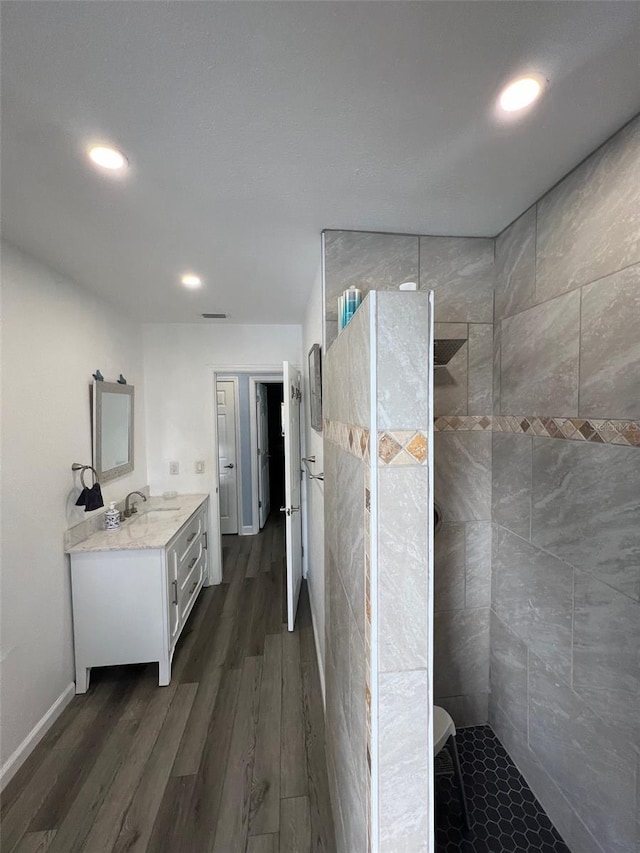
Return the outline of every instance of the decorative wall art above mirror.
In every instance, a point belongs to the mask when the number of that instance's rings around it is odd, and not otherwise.
[[[93,464],[100,482],[108,481],[134,471],[134,387],[130,385],[97,381],[93,385],[93,405],[92,409],[93,435]]]

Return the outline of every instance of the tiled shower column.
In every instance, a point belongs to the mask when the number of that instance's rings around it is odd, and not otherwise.
[[[324,370],[325,454],[327,754],[339,852],[426,853],[433,850],[432,827],[433,802],[430,715],[432,700],[432,530],[431,402],[430,385],[431,317],[428,293],[371,293],[326,355]]]

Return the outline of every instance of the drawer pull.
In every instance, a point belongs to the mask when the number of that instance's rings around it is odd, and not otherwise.
[[[193,568],[193,567],[197,561],[198,557],[196,556],[194,557],[193,557],[189,565],[189,570]]]
[[[197,532],[194,531],[187,539],[187,543],[189,543],[196,537],[197,533]]]
[[[197,579],[193,584],[189,592],[189,596],[191,596],[195,590],[198,584],[198,583]]]
[[[178,605],[178,584],[177,580],[172,581],[172,583],[174,590],[174,594],[173,603],[174,605]]]

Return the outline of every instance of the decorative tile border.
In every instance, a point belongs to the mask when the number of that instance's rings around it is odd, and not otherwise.
[[[433,428],[437,431],[486,431],[533,435],[560,439],[612,444],[626,446],[640,447],[640,422],[628,420],[508,416],[442,416],[435,419]]]
[[[370,442],[369,430],[365,428],[336,421],[331,421],[324,419],[324,438],[325,438],[341,447],[345,451],[365,461],[369,461],[369,456],[370,450],[369,446]]]
[[[426,465],[428,456],[427,433],[417,430],[378,431],[377,450],[378,462],[382,465]],[[367,462],[370,458],[370,433],[366,428],[334,421],[324,420],[324,437],[358,458]]]

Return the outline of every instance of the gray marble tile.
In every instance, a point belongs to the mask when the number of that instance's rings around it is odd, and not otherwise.
[[[568,685],[533,654],[529,661],[529,741],[531,749],[564,794],[591,833],[608,853],[635,853],[636,849],[636,754],[614,728],[608,725],[588,709]]]
[[[491,604],[492,527],[491,522],[469,522],[465,524],[466,546],[466,575],[465,604],[466,608],[487,607]]]
[[[490,676],[491,706],[497,704],[506,715],[519,736],[526,742],[528,736],[527,677],[528,649],[524,642],[511,631],[493,611],[490,623]]]
[[[491,415],[493,411],[492,395],[493,391],[493,326],[489,324],[470,324],[468,348],[469,352],[468,383],[468,415]]]
[[[494,240],[485,238],[445,237],[420,237],[420,290],[432,289],[435,293],[435,317],[438,322],[460,322],[491,323],[493,319],[493,301],[495,281],[494,250]]]
[[[576,571],[574,593],[573,674],[573,688],[600,717],[622,733],[640,751],[640,605],[589,575]]]
[[[427,293],[397,292],[393,293],[380,293],[376,294],[377,312],[377,407],[378,429],[425,429],[429,421],[428,379],[430,350],[429,343],[429,306]]]
[[[344,452],[339,449],[337,445],[325,438],[323,442],[324,494],[324,524],[325,554],[331,554],[334,560],[337,554],[337,514],[338,494],[337,490],[338,468],[338,456]]]
[[[501,413],[512,415],[539,415],[557,417],[576,416],[578,408],[578,362],[580,311],[580,293],[573,292],[532,308],[502,321],[501,344]]]
[[[366,751],[367,741],[366,700],[365,689],[367,664],[365,648],[362,638],[354,623],[353,619],[350,634],[350,647],[349,651],[351,680],[348,728],[350,741],[353,747],[356,766],[356,774],[363,782],[367,777],[367,764]]]
[[[442,510],[443,520],[449,522],[483,520],[491,520],[491,433],[466,431],[456,432],[438,432],[434,434],[435,498]]]
[[[570,289],[601,278],[640,260],[640,119],[635,119],[563,180],[538,203],[536,301],[543,301]]]
[[[331,349],[326,355],[323,365],[323,417],[329,420],[348,423],[349,419],[351,400],[350,390],[351,373],[348,355],[348,343],[346,334],[340,334],[335,340]]]
[[[430,833],[429,796],[433,769],[433,759],[427,745],[427,734],[432,698],[429,694],[428,674],[425,669],[407,672],[382,674],[379,680],[379,768],[380,774],[379,791],[380,853],[428,853]]]
[[[328,738],[331,744],[332,760],[335,768],[336,792],[340,805],[342,826],[340,831],[344,833],[344,851],[365,850],[366,828],[366,814],[365,801],[362,795],[365,781],[358,773],[358,766],[353,745],[350,739],[347,722],[343,709],[339,706],[330,728],[328,726]]]
[[[338,547],[337,564],[358,629],[364,639],[364,462],[342,450],[339,457],[337,483],[338,498],[337,511],[337,541]]]
[[[534,205],[525,212],[497,237],[495,248],[496,282],[495,319],[501,319],[530,307],[535,303],[536,263],[535,255],[536,247],[536,206]]]
[[[492,501],[493,521],[527,539],[530,535],[532,463],[532,436],[504,433],[492,433],[492,476],[493,480]]]
[[[461,523],[444,523],[436,534],[434,541],[434,611],[463,609],[465,605],[465,573],[466,569],[465,552],[465,525]]]
[[[429,664],[428,555],[427,551],[429,470],[426,466],[378,468],[378,614],[379,670],[383,672],[423,668]]]
[[[418,281],[419,267],[419,237],[410,235],[347,231],[326,231],[325,236],[325,316],[328,322],[337,321],[337,299],[351,285],[363,290],[363,295],[372,290],[396,290],[400,284],[406,281]],[[331,329],[327,324],[327,347],[332,342]]]
[[[329,639],[333,664],[333,688],[335,700],[340,707],[348,720],[351,689],[350,684],[351,680],[350,663],[350,639],[352,618],[345,590],[339,572],[335,571],[330,578],[331,633]]]
[[[579,414],[584,417],[640,419],[640,263],[582,288],[580,359],[580,385]]]
[[[532,541],[579,568],[594,574],[615,588],[636,599],[640,597],[640,454],[636,448],[533,438],[533,453]]]
[[[488,715],[489,693],[485,693],[448,697],[439,697],[436,704],[445,709],[451,716],[457,728],[472,726],[485,725],[488,721]]]
[[[434,698],[477,694],[487,692],[489,680],[489,607],[455,611],[444,611],[434,614]]]
[[[348,401],[348,418],[347,422],[359,426],[370,427],[371,419],[371,383],[370,376],[371,366],[370,321],[372,307],[370,299],[365,300],[353,317],[344,331],[347,347],[347,355],[349,371],[349,384],[344,393]]]
[[[436,366],[433,374],[434,396],[434,416],[449,415],[466,415],[468,404],[468,344],[464,344],[447,365]],[[466,339],[466,324],[437,324],[437,326],[449,326],[456,327],[463,325]],[[434,333],[438,338],[438,330]]]
[[[498,320],[494,325],[493,348],[493,414],[501,414],[501,324]]]
[[[563,839],[568,840],[571,835],[571,829],[576,816],[572,806],[528,746],[527,739],[513,724],[499,705],[494,702],[490,704],[489,720],[492,728],[532,790]],[[575,853],[582,853],[582,849],[578,847]]]
[[[434,338],[442,340],[463,339],[467,339],[469,335],[469,325],[466,323],[438,322],[434,324]]]
[[[536,654],[567,679],[571,677],[572,615],[573,595],[573,569],[549,554],[537,548],[503,528],[497,527],[495,532],[492,586],[492,606],[497,616]]]

